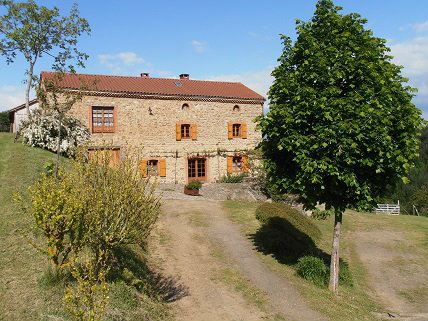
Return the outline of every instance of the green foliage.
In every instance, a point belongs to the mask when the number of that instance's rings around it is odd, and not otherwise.
[[[28,68],[26,71],[27,78],[26,99],[27,111],[28,113],[29,92],[33,82],[36,78],[33,73],[36,62],[46,54],[53,57],[54,61],[52,66],[54,70],[69,71],[74,72],[74,65],[69,61],[75,61],[78,67],[84,67],[84,62],[88,57],[88,55],[77,50],[77,40],[83,33],[90,34],[90,28],[87,20],[79,16],[79,11],[76,3],[71,9],[69,16],[61,16],[57,7],[50,9],[44,6],[38,6],[33,0],[29,0],[24,2],[15,2],[12,0],[5,0],[0,3],[6,9],[6,13],[0,17],[0,54],[6,57],[7,64],[14,62],[18,53],[22,53],[28,64]]]
[[[84,216],[86,206],[84,201],[80,198],[79,192],[76,188],[75,181],[72,177],[66,175],[60,180],[43,172],[41,176],[35,184],[29,188],[30,202],[28,209],[21,196],[17,195],[17,200],[21,205],[25,212],[29,213],[33,221],[35,229],[42,234],[45,240],[45,247],[36,246],[40,251],[48,256],[56,273],[61,272],[63,268],[69,265],[68,259],[71,252],[77,252],[82,245],[83,240]]]
[[[65,290],[63,301],[67,310],[75,320],[82,321],[100,321],[104,314],[108,301],[109,290],[106,281],[106,276],[108,272],[108,268],[98,269],[98,264],[94,260],[94,258],[88,258],[81,264],[74,262],[72,274],[78,283],[74,286],[68,286]]]
[[[394,65],[385,40],[373,36],[371,31],[364,28],[366,20],[354,13],[344,15],[338,12],[342,9],[329,0],[320,0],[312,19],[307,22],[297,21],[297,40],[293,43],[289,37],[282,36],[284,47],[278,65],[271,74],[276,78],[269,92],[270,112],[258,118],[259,127],[266,138],[260,143],[264,153],[268,184],[278,192],[298,194],[302,203],[309,209],[314,208],[317,202],[324,203],[341,211],[348,206],[369,209],[374,203],[374,198],[383,192],[386,184],[394,184],[399,180],[405,178],[411,165],[410,160],[417,155],[418,133],[423,123],[420,111],[411,102],[415,90],[406,85],[406,81],[401,74],[401,67]]]
[[[428,185],[428,127],[425,127],[422,131],[419,147],[419,155],[417,159],[415,159],[415,167],[410,170],[409,181],[406,185],[402,180],[393,186],[387,186],[387,192],[385,196],[378,199],[378,203],[396,203],[399,199],[402,214],[413,214],[413,204],[417,207],[420,215],[428,216],[428,192],[427,194]]]
[[[233,174],[228,173],[228,174],[224,176],[219,180],[218,179],[217,183],[242,183],[243,179],[243,178],[248,176],[248,173],[242,173],[233,175]]]
[[[334,211],[330,210],[324,210],[322,211],[317,208],[312,211],[312,218],[319,220],[325,220],[333,214],[334,216]]]
[[[326,287],[328,283],[330,270],[328,266],[323,259],[313,256],[306,256],[299,258],[296,269],[297,274],[303,278],[312,282],[318,286],[322,287]],[[351,274],[347,263],[339,260],[339,280],[343,285],[352,286],[353,282]]]
[[[43,166],[44,170],[45,170],[46,176],[50,177],[51,176],[53,175],[55,168],[55,163],[51,161],[47,162],[45,162]]]
[[[10,131],[10,127],[11,121],[10,123],[9,113],[5,111],[6,112],[0,112],[0,132],[8,132]]]
[[[309,256],[305,256],[300,258],[299,259],[296,268],[297,274],[303,278],[312,282],[318,286],[323,287],[326,285],[326,281],[328,277],[328,269],[323,260],[317,257]]]
[[[186,189],[187,188],[191,190],[197,189],[198,190],[202,188],[202,183],[198,180],[194,180],[190,182],[186,185]]]
[[[311,253],[316,248],[315,244],[319,240],[321,233],[319,229],[307,218],[294,209],[283,203],[264,203],[257,208],[256,213],[256,218],[261,222],[262,226],[256,236],[258,242],[262,244],[263,248],[273,253],[281,260],[288,261],[295,261],[301,256],[307,253]]]

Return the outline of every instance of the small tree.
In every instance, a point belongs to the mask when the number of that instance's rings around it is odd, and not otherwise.
[[[374,198],[383,192],[385,186],[405,178],[411,166],[410,160],[417,155],[418,133],[423,122],[420,116],[421,112],[411,102],[415,90],[405,85],[406,79],[401,76],[400,67],[391,63],[391,57],[383,39],[373,37],[372,32],[364,29],[365,19],[354,13],[343,15],[338,12],[343,8],[335,6],[331,0],[319,0],[313,18],[308,22],[297,21],[297,40],[293,43],[287,36],[282,36],[284,47],[279,63],[272,73],[275,79],[269,92],[270,113],[257,119],[266,139],[260,144],[264,153],[268,184],[277,191],[298,194],[306,209],[313,209],[318,202],[326,204],[326,208],[334,210],[335,215],[329,287],[330,291],[338,293],[339,245],[343,213],[346,207],[371,208]]]
[[[41,104],[41,108],[51,112],[57,118],[58,132],[56,153],[57,152],[55,175],[58,176],[58,172],[60,160],[62,136],[61,136],[63,121],[67,113],[73,106],[76,102],[81,101],[84,94],[84,91],[88,86],[82,83],[80,90],[67,90],[60,86],[61,81],[64,77],[64,73],[59,71],[55,73],[51,77],[44,79],[40,79],[40,83],[38,87],[37,94]]]
[[[53,70],[62,70],[69,69],[72,73],[74,70],[73,65],[67,65],[68,61],[75,60],[77,66],[84,66],[84,61],[89,57],[85,53],[78,51],[76,46],[78,37],[85,33],[89,34],[90,28],[86,19],[80,17],[77,4],[74,4],[68,17],[64,17],[60,16],[58,8],[50,9],[44,6],[39,6],[32,0],[16,3],[12,0],[2,0],[0,3],[6,10],[6,14],[0,17],[0,53],[6,57],[7,63],[13,63],[18,53],[21,53],[25,58],[28,64],[28,68],[26,71],[27,78],[26,97],[26,107],[27,115],[30,115],[29,108],[29,93],[35,79],[34,72],[34,67],[39,58],[46,54],[54,58]]]

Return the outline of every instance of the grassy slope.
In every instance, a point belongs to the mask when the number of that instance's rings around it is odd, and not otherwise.
[[[13,143],[14,134],[0,133],[0,256],[0,319],[11,320],[32,320],[41,318],[40,312],[45,304],[36,281],[46,266],[46,262],[40,259],[38,252],[31,246],[23,235],[26,228],[25,220],[13,202],[13,194],[18,191],[24,192],[38,174],[45,162],[55,159],[55,154],[38,149],[25,146],[20,143]]]
[[[49,262],[32,246],[24,235],[29,232],[28,218],[23,215],[13,201],[13,195],[17,192],[25,194],[28,186],[32,184],[42,169],[45,162],[55,160],[56,154],[37,148],[32,148],[19,143],[13,143],[14,134],[0,133],[0,320],[69,320],[61,301],[64,288],[63,283],[55,281],[49,274]],[[165,305],[160,301],[153,300],[143,293],[138,291],[119,277],[110,284],[110,300],[106,318],[117,320],[169,320],[170,316]],[[145,273],[146,256],[140,248],[135,246],[124,252],[128,254],[129,258],[124,260],[131,272],[140,273]],[[41,244],[42,239],[34,239]]]
[[[357,256],[355,244],[351,237],[346,237],[350,232],[361,231],[371,231],[378,230],[387,225],[389,230],[394,230],[406,232],[410,231],[413,239],[412,245],[405,247],[408,251],[421,254],[426,258],[428,253],[428,220],[422,217],[400,216],[393,217],[387,216],[364,215],[356,212],[349,211],[344,214],[344,222],[341,246],[341,257],[349,263],[354,282],[354,287],[340,287],[340,294],[336,297],[332,296],[326,289],[322,289],[304,281],[296,275],[295,270],[290,266],[280,264],[271,256],[260,253],[260,257],[274,270],[278,271],[298,289],[301,294],[314,309],[328,316],[329,320],[375,320],[374,312],[384,312],[385,308],[373,299],[374,295],[367,281],[367,272]],[[255,218],[255,210],[258,203],[227,201],[223,204],[229,214],[232,221],[241,225],[242,232],[247,235],[253,235],[259,227],[259,223]],[[330,253],[332,235],[333,217],[324,221],[315,221],[322,232],[322,239],[319,246],[324,252]]]

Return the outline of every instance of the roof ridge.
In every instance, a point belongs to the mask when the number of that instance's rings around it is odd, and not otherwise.
[[[117,75],[97,74],[77,73],[65,72],[65,74],[71,75],[96,76],[111,77],[122,78],[126,78],[147,79],[152,79],[169,80],[190,81],[206,82],[215,83],[220,83],[224,84],[226,83],[235,84],[239,84],[244,85],[240,82],[227,81],[209,80],[190,79],[172,78],[152,77],[144,78],[146,77],[134,76],[125,76]],[[55,72],[53,71],[41,71],[41,73],[55,74]]]

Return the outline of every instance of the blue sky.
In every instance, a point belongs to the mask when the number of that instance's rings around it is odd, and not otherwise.
[[[77,0],[81,15],[90,21],[92,35],[80,38],[79,48],[90,55],[84,70],[77,70],[84,73],[127,75],[137,76],[142,72],[149,72],[152,77],[176,77],[182,73],[189,73],[192,79],[239,81],[265,96],[272,80],[270,74],[282,49],[279,33],[295,38],[295,19],[310,20],[315,8],[316,0],[292,1],[232,1],[185,1],[121,1]],[[423,112],[424,119],[428,119],[428,0],[403,1],[399,0],[343,0],[334,2],[344,7],[343,13],[356,12],[369,20],[365,27],[372,29],[375,36],[385,38],[396,63],[404,66],[403,74],[410,79],[410,84],[420,91],[413,101]],[[12,65],[7,65],[4,58],[0,56],[0,112],[24,102],[24,86],[22,82],[27,65],[21,57]],[[54,4],[66,15],[73,1],[36,1],[51,8]],[[46,55],[36,66],[36,74],[43,70],[49,70],[52,60]]]

